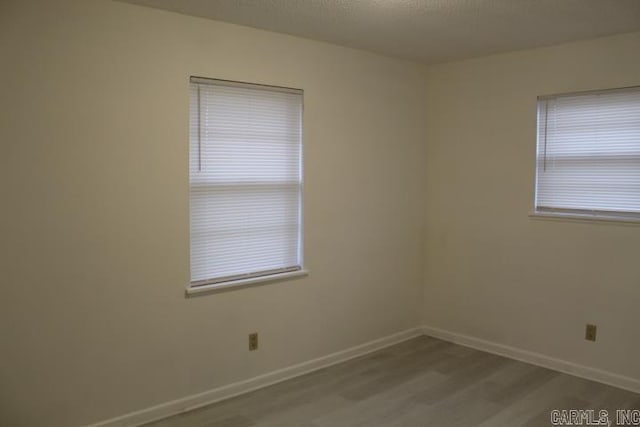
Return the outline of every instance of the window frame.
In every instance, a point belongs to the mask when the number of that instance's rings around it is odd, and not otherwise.
[[[308,275],[310,271],[305,267],[304,234],[305,215],[304,210],[304,90],[282,86],[237,81],[196,76],[190,76],[188,84],[206,84],[231,87],[235,87],[284,93],[294,93],[300,95],[300,139],[299,143],[300,155],[299,187],[300,189],[298,206],[299,216],[298,240],[299,250],[299,266],[266,271],[261,271],[259,275],[250,272],[236,275],[228,281],[225,277],[212,278],[207,280],[191,280],[191,249],[189,253],[190,277],[185,290],[187,295],[202,293],[208,293],[233,289],[304,277]],[[191,130],[188,137],[189,180],[189,190],[191,193]],[[191,223],[191,204],[189,204],[189,214]],[[189,121],[192,120],[190,106],[189,111]],[[189,235],[190,249],[191,247],[191,231]]]
[[[539,167],[540,165],[539,154],[541,141],[540,128],[541,130],[540,121],[541,103],[550,99],[584,95],[593,95],[603,93],[621,92],[630,91],[640,91],[640,86],[628,86],[614,88],[558,93],[538,96],[536,103],[536,134],[535,157],[535,169],[533,191],[533,207],[528,216],[535,219],[565,220],[583,222],[590,222],[619,223],[625,225],[640,225],[640,213],[617,211],[613,210],[609,211],[605,210],[579,209],[541,207],[538,206]]]

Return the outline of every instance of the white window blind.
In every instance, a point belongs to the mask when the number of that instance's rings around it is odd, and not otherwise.
[[[190,86],[190,217],[191,287],[220,284],[239,280],[300,270],[302,262],[302,91],[299,90],[191,77]]]
[[[576,214],[584,215],[640,218],[640,88],[621,89],[544,97],[538,99],[538,113],[537,179],[535,207],[537,212]]]

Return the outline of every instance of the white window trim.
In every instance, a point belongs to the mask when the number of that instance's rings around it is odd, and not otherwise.
[[[249,278],[212,284],[198,286],[194,286],[189,283],[186,288],[186,295],[192,295],[206,293],[212,293],[229,290],[248,287],[263,284],[283,281],[292,279],[305,277],[309,275],[309,270],[302,268],[301,270]]]
[[[310,274],[309,270],[304,266],[304,233],[305,229],[304,212],[304,191],[301,192],[299,205],[301,220],[301,226],[299,231],[300,249],[300,258],[301,264],[297,270],[263,274],[249,277],[211,283],[195,284],[190,280],[185,287],[185,292],[186,296],[209,293],[213,293],[271,283],[306,277]],[[301,89],[255,83],[249,83],[227,80],[216,79],[191,76],[189,82],[198,83],[210,83],[214,81],[228,86],[237,87],[245,87],[252,88],[259,87],[265,90],[271,90],[276,92],[293,93],[304,93]],[[304,156],[304,146],[303,137],[301,134],[301,168],[303,168]],[[304,174],[301,170],[300,179],[300,184],[302,189],[304,189]],[[301,125],[304,130],[304,116],[303,116]],[[302,101],[302,108],[304,111],[304,98]]]
[[[615,223],[629,225],[640,226],[640,218],[636,218],[612,215],[604,215],[601,213],[587,214],[589,213],[566,213],[560,212],[538,211],[534,210],[529,213],[529,218],[536,220],[552,220],[576,222],[597,223]]]
[[[538,150],[539,136],[536,132],[536,150],[534,182],[534,202],[533,207],[528,216],[534,220],[546,220],[591,223],[610,223],[614,224],[635,226],[640,225],[640,216],[635,213],[614,212],[581,210],[571,210],[540,208],[536,205],[537,197],[538,173]],[[537,108],[538,110],[540,101],[553,98],[560,96],[568,96],[584,94],[592,94],[617,92],[629,90],[638,90],[640,86],[622,86],[624,87],[558,93],[543,95],[537,97]],[[538,117],[536,125],[536,131],[540,130],[539,129]]]

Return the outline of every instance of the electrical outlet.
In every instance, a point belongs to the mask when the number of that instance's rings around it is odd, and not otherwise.
[[[589,341],[596,341],[596,337],[597,327],[596,325],[588,324],[586,326],[585,339]]]
[[[257,350],[258,348],[258,333],[256,332],[249,334],[249,350],[252,351]]]

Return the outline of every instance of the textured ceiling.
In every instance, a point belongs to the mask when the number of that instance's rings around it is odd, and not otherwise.
[[[372,51],[392,56],[416,60],[426,63],[435,63],[607,35],[640,30],[640,0],[120,0],[132,3],[309,38]]]

